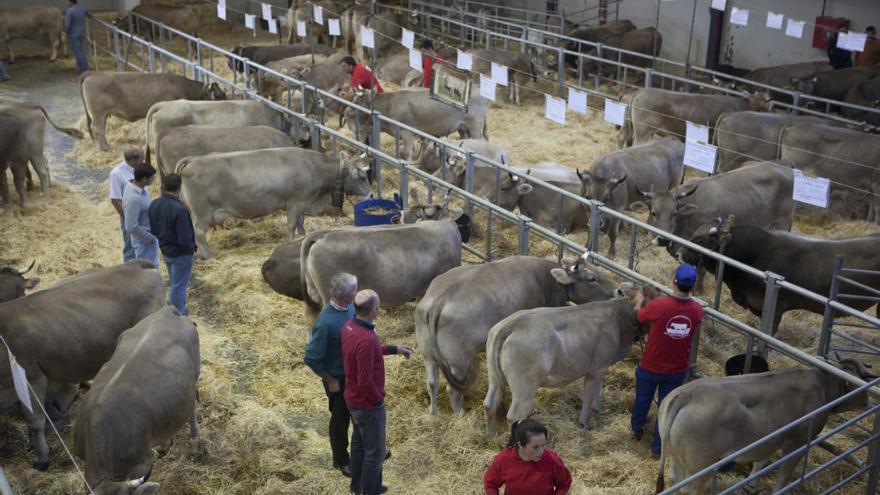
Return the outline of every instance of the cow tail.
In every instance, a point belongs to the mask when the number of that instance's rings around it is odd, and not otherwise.
[[[151,152],[150,139],[151,123],[152,123],[155,106],[151,106],[147,113],[146,120],[145,157],[145,163],[152,165],[151,160]],[[158,149],[157,152],[158,155]]]
[[[469,390],[475,381],[474,366],[470,366],[465,377],[460,378],[453,373],[449,364],[445,356],[441,352],[438,341],[439,326],[438,321],[444,309],[444,304],[435,304],[430,310],[426,312],[424,322],[429,333],[431,346],[433,351],[432,353],[439,368],[449,384],[455,389],[462,392]]]
[[[504,390],[507,388],[507,382],[502,370],[500,362],[501,347],[506,339],[512,331],[510,326],[507,325],[500,328],[493,338],[490,330],[490,342],[487,343],[486,352],[486,357],[489,386],[487,394],[484,403],[487,410],[487,414],[498,414],[497,407],[503,399]]]
[[[47,112],[42,106],[35,105],[42,113],[47,121],[57,130],[73,137],[80,139],[84,137],[83,133],[80,130],[72,128],[61,127],[52,121]]]
[[[674,395],[664,400],[660,405],[657,412],[658,430],[662,438],[664,432],[667,440],[661,442],[661,453],[659,461],[658,477],[656,483],[656,495],[665,490],[665,478],[664,476],[665,466],[670,440],[670,432],[676,417],[681,409],[681,404],[677,401],[678,395]]]
[[[665,477],[664,477],[666,449],[662,444],[661,447],[661,453],[659,461],[658,477],[657,477],[655,489],[655,494],[661,493],[665,488]]]
[[[84,94],[83,85],[85,80],[88,76],[90,72],[85,72],[79,78],[81,98],[83,102],[86,119],[87,133],[88,131],[89,136],[94,143],[95,140],[91,127],[92,119],[85,98]]]
[[[309,273],[308,266],[308,257],[312,247],[315,244],[329,233],[329,231],[320,231],[308,235],[303,241],[301,245],[300,258],[300,266],[301,286],[304,290],[303,293],[303,300],[306,305],[306,309],[308,313],[316,314],[322,310],[322,302],[316,286]],[[318,300],[313,299],[313,294],[318,296]]]

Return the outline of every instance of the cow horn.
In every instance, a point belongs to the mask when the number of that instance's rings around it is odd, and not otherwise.
[[[625,181],[626,180],[628,175],[625,172],[623,176],[615,182],[615,184],[619,184]]]
[[[27,273],[33,269],[36,260],[34,259],[28,268],[22,271],[18,271],[19,275],[23,275]]]
[[[519,179],[519,177],[510,172],[508,172],[509,177],[512,182],[517,182]]]
[[[695,184],[689,191],[685,191],[680,193],[676,195],[676,199],[679,200],[689,196],[693,194],[697,190],[698,184]]]
[[[582,182],[586,182],[590,180],[591,179],[591,175],[589,171],[585,170],[583,172],[579,169],[576,169],[577,174],[581,181]]]
[[[143,484],[145,482],[146,476],[139,477],[141,478],[126,481],[124,485],[128,488],[136,488]]]
[[[649,192],[644,192],[640,190],[638,186],[635,187],[637,193],[641,196],[648,199],[652,199],[653,193]]]

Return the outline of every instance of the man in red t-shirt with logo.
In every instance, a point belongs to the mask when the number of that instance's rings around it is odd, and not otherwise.
[[[632,436],[636,440],[641,440],[651,404],[656,392],[658,396],[658,405],[668,393],[682,384],[686,378],[690,362],[691,342],[700,325],[704,312],[699,303],[690,297],[690,293],[697,280],[697,270],[693,265],[683,264],[676,269],[674,284],[674,295],[653,300],[640,309],[643,297],[640,293],[637,298],[635,308],[638,320],[644,324],[651,324],[646,347],[641,361],[635,372],[636,378],[635,402],[632,408],[631,419]],[[656,419],[651,450],[656,457],[660,454],[660,438]]]
[[[445,58],[441,57],[435,50],[432,40],[424,40],[420,46],[422,54],[423,84],[422,82],[423,88],[431,88],[433,77],[433,66],[435,62],[445,62]]]

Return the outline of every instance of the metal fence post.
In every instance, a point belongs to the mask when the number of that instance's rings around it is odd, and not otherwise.
[[[817,352],[820,356],[827,358],[830,346],[831,332],[833,325],[835,312],[830,304],[826,304],[823,319],[819,341]],[[840,275],[844,260],[842,255],[835,256],[835,263],[833,272],[829,297],[830,300],[837,300],[837,296],[839,289],[839,281],[838,276]]]
[[[774,325],[776,321],[776,311],[779,288],[777,284],[785,278],[772,272],[766,272],[765,287],[765,293],[762,310],[760,329],[764,334],[775,335],[776,329]],[[764,357],[766,357],[766,345],[762,340],[758,345],[758,352]]]
[[[869,449],[867,463],[871,466],[868,472],[868,477],[865,490],[865,495],[876,495],[878,484],[878,479],[880,479],[880,436],[871,443]],[[874,413],[873,430],[872,434],[876,435],[880,434],[880,408]]]
[[[594,252],[598,252],[598,244],[600,232],[601,222],[599,207],[603,204],[595,200],[590,200],[590,212],[589,235],[587,245],[588,251]]]
[[[401,161],[401,167],[399,175],[399,195],[401,199],[403,208],[409,208],[408,177],[409,173],[408,170],[410,166],[409,162]],[[401,221],[402,224],[402,218]]]
[[[469,150],[465,150],[466,161],[465,180],[464,184],[465,190],[469,193],[473,193],[474,169],[474,156],[473,152]],[[472,215],[472,204],[470,199],[466,199],[465,210],[468,215]]]
[[[645,82],[644,87],[648,88],[652,87],[652,78],[653,70],[649,68],[649,69],[646,70],[645,75]]]
[[[320,152],[322,151],[321,134],[319,125],[321,123],[317,120],[310,120],[311,141],[312,149],[315,151]]]
[[[372,115],[372,135],[369,145],[377,150],[381,149],[380,135],[381,131],[381,113],[373,110]],[[373,165],[374,169],[374,175],[376,180],[377,194],[378,199],[382,197],[381,164],[381,160],[380,155],[376,154]]]
[[[529,230],[528,225],[531,221],[530,218],[520,214],[517,225],[518,233],[518,240],[517,255],[529,255]]]
[[[117,71],[123,71],[123,62],[120,56],[120,40],[118,32],[114,31],[112,36],[113,42],[114,55],[116,66]],[[97,55],[94,59],[97,60]]]
[[[558,50],[558,61],[557,59],[558,67],[557,71],[558,83],[558,91],[557,95],[560,97],[564,97],[565,81],[565,66],[564,47],[560,47]],[[543,62],[546,63],[546,57]],[[539,77],[543,77],[542,73]]]
[[[202,42],[201,38],[200,38],[196,40],[196,59],[199,67],[203,67],[202,48]],[[196,80],[200,80],[202,79],[198,79]]]
[[[155,45],[151,43],[148,46],[149,69],[150,73],[156,73],[156,64],[154,50]]]

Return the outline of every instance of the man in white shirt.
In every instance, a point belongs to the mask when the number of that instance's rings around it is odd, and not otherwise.
[[[144,155],[140,148],[132,147],[124,152],[124,160],[115,166],[111,171],[109,175],[109,198],[112,205],[117,212],[120,218],[120,227],[122,231],[124,244],[123,255],[123,261],[126,262],[135,259],[135,252],[129,235],[125,227],[124,220],[124,214],[122,201],[124,190],[128,184],[134,177],[134,166],[143,163]]]

